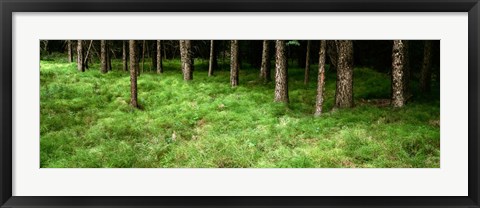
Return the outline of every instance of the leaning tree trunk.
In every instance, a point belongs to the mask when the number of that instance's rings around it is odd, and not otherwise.
[[[193,63],[191,59],[191,41],[189,40],[180,40],[180,50],[181,54],[182,70],[184,80],[192,80],[193,78]]]
[[[157,50],[156,59],[157,63],[156,64],[156,70],[158,74],[163,73],[163,65],[162,56],[162,52],[161,48],[162,50],[161,40],[157,40]]]
[[[84,64],[83,49],[83,42],[82,40],[78,40],[77,43],[77,69],[82,72],[86,71],[85,70]]]
[[[323,111],[323,104],[324,100],[323,93],[324,95],[325,75],[324,77],[325,69],[326,49],[326,41],[321,39],[320,43],[319,62],[318,68],[319,66],[318,77],[317,93],[316,102],[315,112],[314,115],[317,116],[321,116],[321,115]]]
[[[68,55],[68,59],[69,63],[73,62],[73,55],[72,42],[71,40],[67,40],[67,45]]]
[[[209,63],[208,76],[212,76],[213,75],[214,67],[215,56],[215,51],[214,40],[211,40],[210,47],[210,52]]]
[[[339,40],[337,43],[338,48],[337,71],[336,96],[335,94],[335,108],[348,108],[353,107],[353,42],[350,40]]]
[[[274,101],[277,102],[282,102],[286,103],[289,102],[288,89],[288,74],[286,54],[285,47],[285,41],[283,40],[276,40],[276,44],[275,72],[275,96]]]
[[[420,88],[423,93],[427,93],[430,92],[431,88],[431,73],[432,45],[432,41],[430,40],[426,40],[425,43],[424,49],[423,66],[422,64],[420,83]]]
[[[122,57],[123,69],[124,71],[128,71],[127,56],[127,46],[126,41],[121,41],[123,42],[122,53]]]
[[[107,62],[107,49],[106,42],[105,40],[101,40],[101,54],[100,58],[101,66],[101,72],[103,73],[107,73],[108,69]]]
[[[260,74],[261,79],[265,80],[264,81],[264,82],[268,82],[271,80],[270,71],[270,66],[269,47],[269,42],[268,40],[264,40],[263,43],[262,58]]]
[[[310,59],[310,47],[311,41],[309,40],[308,39],[307,44],[306,59],[305,64],[306,62],[305,66],[305,70],[304,83],[305,85],[308,84],[309,78]]]
[[[406,89],[405,84],[406,86],[407,65],[408,56],[407,58],[408,41],[402,40],[393,40],[392,61],[392,107],[404,107],[406,100]]]
[[[231,40],[231,63],[230,70],[231,68],[230,75],[230,82],[232,87],[234,87],[238,85],[239,79],[239,59],[238,61],[239,51],[238,40]]]
[[[131,98],[130,103],[133,107],[138,108],[137,95],[137,75],[136,70],[137,72],[139,67],[138,67],[136,47],[136,41],[134,40],[130,40],[129,43],[130,64],[130,79],[131,87],[130,85],[131,94]]]

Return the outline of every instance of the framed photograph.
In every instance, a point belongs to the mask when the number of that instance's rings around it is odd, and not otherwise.
[[[456,1],[452,0],[387,1],[355,0],[336,1],[310,0],[305,1],[277,0],[242,1],[190,0],[178,1],[156,0],[138,1],[126,0],[58,1],[0,0],[1,21],[0,62],[1,66],[0,197],[1,207],[247,207],[438,207],[479,207],[479,133],[478,128],[479,58],[479,0]]]

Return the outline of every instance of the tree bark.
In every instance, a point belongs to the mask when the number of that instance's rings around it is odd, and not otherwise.
[[[110,41],[106,41],[107,55],[107,70],[110,71],[112,70],[111,59],[111,57],[112,53],[111,55],[110,45]]]
[[[319,66],[318,77],[317,93],[316,102],[315,112],[314,115],[317,116],[321,116],[321,115],[323,111],[323,105],[324,99],[323,95],[324,93],[324,89],[325,81],[324,83],[325,75],[324,77],[325,69],[326,49],[326,41],[321,39],[320,43],[319,62],[318,68]]]
[[[157,61],[156,65],[156,69],[158,74],[163,73],[163,66],[162,53],[162,49],[161,51],[162,47],[161,40],[157,40],[157,46],[156,63]]]
[[[329,40],[325,42],[327,43],[327,47],[327,49],[326,47],[328,57],[330,61],[330,67],[331,71],[336,71],[337,67],[338,54],[338,50],[337,41],[333,40]]]
[[[262,58],[260,74],[261,79],[265,80],[264,81],[264,82],[268,82],[271,81],[270,68],[269,46],[269,42],[268,40],[264,40],[263,43]]]
[[[184,79],[185,80],[192,80],[193,78],[193,63],[191,59],[191,41],[189,40],[180,40],[180,48],[182,67],[182,71]]]
[[[82,72],[86,71],[85,70],[84,64],[83,49],[83,44],[82,40],[78,40],[77,43],[77,69]]]
[[[216,61],[216,56],[215,51],[214,40],[211,40],[210,47],[210,54],[209,63],[208,76],[212,76],[213,75],[214,67],[214,61]]]
[[[128,71],[128,67],[127,60],[128,60],[127,55],[127,46],[126,41],[121,41],[123,42],[122,53],[122,57],[123,69],[124,71]]]
[[[275,96],[274,101],[277,102],[282,102],[287,103],[289,102],[288,89],[288,74],[286,54],[285,47],[285,41],[283,40],[276,40],[276,44],[275,72],[276,72],[275,77]]]
[[[335,103],[335,107],[340,108],[348,108],[353,107],[353,42],[350,40],[340,40],[336,42],[338,47],[337,72],[337,79],[336,88]]]
[[[427,93],[431,91],[431,76],[432,48],[432,42],[431,40],[427,40],[423,42],[425,42],[424,51],[423,63],[421,71],[420,84],[420,88],[422,93]]]
[[[133,107],[138,108],[137,95],[137,75],[136,71],[138,71],[137,53],[136,42],[135,40],[130,40],[129,42],[130,66],[130,84],[131,84],[130,88],[131,94],[131,98],[130,103]]]
[[[311,41],[309,40],[308,39],[307,44],[306,58],[305,65],[305,69],[304,84],[307,85],[309,80],[309,75],[310,71],[309,73],[310,65],[310,47]]]
[[[231,86],[233,87],[238,86],[239,78],[239,59],[238,61],[239,51],[238,40],[231,40],[231,60],[230,65],[231,63],[230,70],[230,78]]]
[[[101,65],[101,71],[102,73],[106,73],[108,72],[107,63],[107,49],[106,42],[105,40],[101,40],[101,55],[100,59]]]
[[[67,40],[67,44],[68,56],[68,61],[69,63],[73,62],[73,55],[72,42],[71,40]]]
[[[406,97],[406,89],[405,85],[407,65],[407,52],[408,46],[407,48],[408,41],[402,40],[393,40],[392,59],[392,107],[402,107],[405,105]]]
[[[143,40],[142,47],[142,62],[141,69],[141,73],[144,73],[145,55],[146,46],[146,42],[147,41]]]

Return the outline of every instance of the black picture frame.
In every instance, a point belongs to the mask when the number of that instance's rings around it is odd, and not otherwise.
[[[480,155],[478,119],[479,115],[479,57],[479,18],[480,6],[478,0],[345,0],[238,0],[144,0],[138,1],[130,0],[0,0],[1,21],[0,46],[0,87],[0,115],[1,119],[0,136],[0,204],[4,207],[180,207],[321,207],[441,207],[480,207],[479,198],[479,161]],[[89,196],[69,197],[52,197],[12,196],[12,118],[12,91],[12,12],[468,12],[468,109],[469,113],[468,122],[468,196],[462,197],[447,196],[427,197],[326,197],[239,197],[235,196],[223,197],[129,197],[93,197]]]

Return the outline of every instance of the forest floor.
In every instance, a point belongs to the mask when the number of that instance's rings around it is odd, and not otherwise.
[[[258,77],[258,69],[241,67],[239,87],[230,87],[228,69],[226,65],[212,77],[207,76],[208,61],[196,60],[194,81],[183,81],[178,60],[164,61],[165,73],[158,75],[154,71],[142,73],[138,79],[138,97],[141,110],[130,107],[130,80],[128,72],[121,71],[121,60],[113,60],[113,70],[106,74],[100,74],[98,63],[83,73],[77,71],[75,63],[67,63],[65,58],[55,58],[41,60],[40,78],[41,82],[40,130],[41,168],[113,167],[117,168],[182,167],[202,168],[213,167],[287,168],[308,167],[336,168],[359,167],[385,168],[389,167],[404,168],[414,167],[423,168],[440,167],[440,113],[439,86],[435,87],[431,95],[413,97],[403,109],[393,109],[383,102],[390,97],[390,76],[367,68],[354,68],[354,92],[355,108],[332,111],[335,92],[335,73],[327,69],[325,100],[325,113],[320,117],[313,117],[316,92],[316,64],[311,69],[310,82],[307,86],[303,84],[303,68],[289,66],[289,91],[290,101],[288,105],[273,102],[274,82],[264,84]],[[146,65],[144,69],[150,69],[150,65]]]

